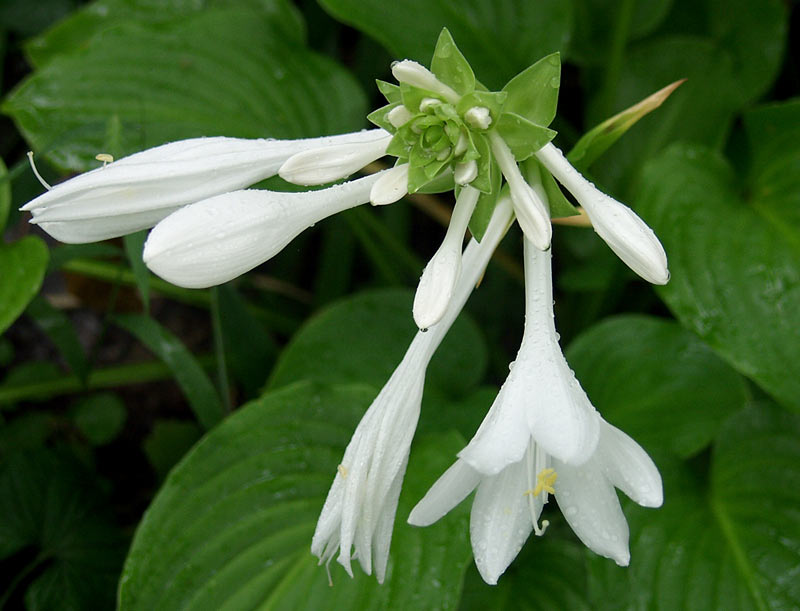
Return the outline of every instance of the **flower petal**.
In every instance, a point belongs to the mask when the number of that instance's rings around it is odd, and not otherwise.
[[[299,193],[287,193],[256,190],[237,191],[214,197],[180,209],[159,223],[150,234],[144,248],[143,259],[150,269],[163,278],[177,285],[192,288],[203,288],[227,281],[251,269],[275,255],[302,231],[328,216],[367,202],[373,184],[380,178],[381,173],[321,190]]]
[[[555,497],[564,516],[574,532],[585,545],[601,556],[613,559],[619,566],[628,566],[630,559],[628,547],[629,530],[613,485],[604,477],[600,465],[594,460],[579,466],[573,466],[554,459],[553,464],[558,477],[555,483]]]
[[[381,177],[373,186],[369,198],[370,202],[374,205],[387,205],[396,202],[407,194],[408,190],[408,180],[409,164],[403,163],[381,173]]]
[[[459,459],[438,479],[412,510],[408,518],[408,523],[420,527],[427,526],[437,521],[465,499],[475,488],[479,483],[482,476],[467,463]]]
[[[372,541],[374,555],[372,560],[377,581],[382,584],[385,579],[390,547],[396,512],[408,459],[407,454],[404,462],[394,478],[388,491],[376,525]]]
[[[471,541],[476,565],[485,582],[496,585],[498,579],[518,554],[533,528],[533,519],[537,520],[542,508],[541,500],[527,495],[528,485],[524,460],[511,465],[496,475],[485,477],[479,485],[472,507],[470,526]]]
[[[600,425],[600,437],[595,456],[602,468],[604,474],[612,484],[621,490],[630,498],[640,505],[648,507],[660,507],[663,502],[663,490],[661,478],[658,469],[646,452],[628,435],[603,420]]]

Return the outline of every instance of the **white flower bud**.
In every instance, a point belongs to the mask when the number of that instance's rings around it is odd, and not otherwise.
[[[387,205],[396,202],[407,194],[408,190],[408,164],[406,163],[394,167],[383,172],[379,180],[376,181],[371,190],[370,195],[370,202],[374,205]]]

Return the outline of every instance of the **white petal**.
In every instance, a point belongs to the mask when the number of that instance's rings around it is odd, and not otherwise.
[[[279,175],[289,182],[301,185],[318,185],[332,182],[351,175],[373,161],[385,155],[386,149],[393,137],[381,128],[370,132],[375,140],[320,147],[298,153],[287,159],[279,169]]]
[[[521,461],[509,466],[497,475],[485,477],[479,485],[472,507],[470,526],[471,541],[476,565],[485,582],[496,585],[498,579],[518,554],[533,528],[533,519],[537,519],[541,510],[541,500],[524,494],[529,490],[524,463]],[[530,514],[533,503],[534,515]]]
[[[473,491],[480,481],[482,476],[464,461],[459,459],[436,481],[426,494],[413,509],[408,518],[408,523],[420,527],[427,526],[436,522],[460,503]]]
[[[628,543],[629,534],[628,526],[620,506],[614,486],[605,478],[598,463],[593,460],[579,466],[571,466],[554,459],[553,464],[557,474],[557,480],[554,485],[556,499],[563,514],[575,533],[584,544],[597,554],[612,559],[620,566],[628,566],[630,558]]]
[[[182,208],[159,223],[150,234],[145,245],[143,257],[149,268],[163,278],[177,285],[192,288],[203,288],[227,281],[251,269],[275,255],[302,231],[328,216],[366,202],[373,184],[381,177],[377,174],[322,190],[300,193],[282,193],[258,190],[239,191],[225,194]]]
[[[660,242],[650,227],[632,210],[599,190],[570,165],[558,148],[549,143],[536,153],[537,157],[558,180],[572,193],[585,209],[596,232],[623,261],[635,272],[647,281],[656,284],[666,284],[669,279],[666,254]]]
[[[370,202],[374,205],[387,205],[396,202],[407,194],[408,190],[408,163],[395,166],[394,167],[381,173],[381,178],[373,185],[369,198]]]
[[[377,582],[382,584],[385,578],[395,517],[403,480],[407,465],[408,455],[406,459],[394,478],[386,496],[385,503],[380,512],[378,521],[376,525],[372,543],[374,551],[373,563]]]
[[[601,466],[605,475],[611,483],[640,505],[648,507],[659,507],[663,502],[663,489],[660,475],[656,466],[644,450],[628,435],[603,420],[600,425],[600,438],[595,454],[595,458]]]
[[[454,173],[454,180],[457,185],[466,185],[472,182],[477,177],[478,171],[477,163],[474,159],[457,165],[456,165]]]
[[[285,141],[258,139],[252,140],[220,137],[191,139],[167,144],[134,154],[61,183],[24,206],[24,210],[36,211],[34,222],[41,224],[52,223],[61,237],[73,242],[111,238],[151,226],[180,206],[244,187],[274,175],[282,163],[293,154],[310,148],[363,140],[367,132],[330,137]],[[94,223],[90,229],[83,228],[84,221]],[[117,217],[121,220],[119,226],[114,222]]]

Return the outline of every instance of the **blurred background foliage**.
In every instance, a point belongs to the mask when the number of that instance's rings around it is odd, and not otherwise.
[[[0,609],[142,609],[800,609],[800,86],[797,2],[790,0],[403,0],[226,0],[1,0],[2,130],[0,134],[0,501]],[[635,437],[654,457],[665,480],[665,505],[656,511],[625,504],[631,528],[632,567],[623,570],[583,549],[552,506],[548,536],[530,540],[496,588],[483,585],[470,561],[466,506],[425,531],[406,526],[404,517],[478,425],[504,378],[521,336],[523,307],[519,231],[513,229],[429,370],[421,420],[399,509],[387,584],[333,569],[334,588],[309,552],[310,536],[337,463],[362,412],[398,362],[414,330],[409,307],[417,277],[438,244],[452,201],[422,195],[385,209],[354,209],[317,225],[264,266],[222,287],[198,291],[179,289],[151,276],[140,260],[144,233],[94,245],[59,245],[29,226],[17,209],[42,190],[27,167],[26,151],[35,150],[42,173],[53,182],[96,166],[99,151],[121,156],[174,139],[213,135],[289,138],[339,133],[364,127],[367,110],[381,104],[373,79],[390,79],[390,61],[407,57],[427,63],[440,28],[447,26],[484,84],[495,88],[545,54],[560,50],[564,64],[556,143],[567,150],[592,126],[679,78],[688,80],[586,171],[600,186],[637,210],[660,235],[670,259],[672,282],[656,290],[636,279],[588,229],[555,228],[556,316],[569,362],[602,415]],[[266,187],[289,188],[273,178]]]

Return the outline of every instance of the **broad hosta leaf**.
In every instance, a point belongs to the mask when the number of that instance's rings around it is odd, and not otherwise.
[[[657,510],[644,510],[631,506],[626,509],[631,528],[631,566],[620,570],[604,559],[592,558],[594,609],[659,609],[736,611],[774,609],[797,609],[800,605],[800,581],[796,577],[800,563],[800,486],[800,421],[796,415],[786,413],[771,405],[762,405],[740,413],[723,428],[712,456],[709,491],[686,467],[661,468],[665,479],[665,505]]]
[[[11,204],[11,183],[5,163],[0,158],[0,236],[2,235],[5,228]]]
[[[222,7],[233,7],[250,8],[269,16],[269,23],[274,33],[302,42],[304,34],[304,25],[298,12],[284,0],[194,0],[190,2],[183,0],[98,0],[81,8],[42,35],[26,42],[25,49],[33,65],[39,67],[60,54],[78,51],[95,35],[105,29],[127,22],[136,21],[154,24],[161,24],[181,18],[186,18],[204,10]]]
[[[542,0],[535,2],[520,0],[466,0],[456,3],[446,0],[408,0],[404,2],[385,2],[381,0],[321,0],[321,4],[340,20],[352,25],[378,40],[398,59],[407,58],[414,59],[428,65],[441,29],[447,27],[464,55],[471,65],[478,80],[493,90],[501,88],[509,79],[545,55],[563,49],[570,37],[572,17],[572,2],[557,0]]]
[[[364,124],[365,98],[352,77],[336,64],[283,37],[274,36],[269,14],[233,9],[207,11],[152,28],[135,21],[118,25],[93,37],[80,52],[55,57],[25,81],[7,99],[2,109],[11,114],[34,149],[44,151],[52,162],[65,168],[84,169],[98,164],[93,157],[104,148],[110,121],[120,122],[120,147],[125,154],[172,140],[197,136],[272,137],[281,138],[325,135],[359,128]]]
[[[701,341],[674,322],[650,317],[627,315],[606,320],[592,327],[574,340],[567,351],[569,362],[593,403],[606,419],[626,432],[649,450],[673,451],[683,458],[694,454],[709,444],[726,418],[746,405],[748,395],[744,380]]]
[[[309,321],[295,336],[281,355],[268,383],[272,389],[301,379],[311,379],[327,383],[362,382],[378,388],[382,387],[400,361],[416,331],[411,315],[412,295],[409,291],[393,289],[367,292],[341,301],[325,309]],[[484,342],[474,323],[466,317],[461,317],[456,322],[434,357],[427,373],[427,383],[453,395],[461,395],[481,380],[485,370],[487,358]]]
[[[95,477],[65,451],[40,450],[14,454],[5,461],[0,470],[0,557],[8,561],[10,555],[33,549],[34,554],[28,558],[40,558],[21,586],[27,588],[24,597],[26,609],[61,609],[71,611],[113,608],[115,586],[124,553],[124,541],[110,518],[110,512]],[[13,561],[5,566],[13,571],[9,580],[25,568],[24,564]]]
[[[114,322],[134,335],[170,368],[187,399],[199,422],[208,430],[223,418],[224,412],[219,395],[208,377],[193,355],[179,339],[153,319],[142,315],[118,315],[113,318]]]
[[[0,240],[0,333],[6,330],[24,310],[28,303],[38,292],[43,279],[48,259],[48,249],[42,240],[34,236],[27,236],[12,244],[3,244]]]
[[[795,139],[792,145],[750,177],[748,185],[739,184],[736,175],[723,159],[708,150],[683,146],[674,147],[648,165],[645,172],[639,208],[661,239],[669,256],[672,281],[658,292],[686,327],[693,330],[738,370],[754,380],[786,406],[800,410],[800,275],[800,226],[797,222],[800,199],[800,140]]]
[[[206,437],[173,470],[138,529],[123,574],[120,589],[120,609],[212,609],[239,611],[258,608],[281,609],[412,609],[453,608],[458,600],[463,572],[469,559],[465,514],[458,514],[429,529],[416,529],[405,524],[403,517],[464,442],[457,436],[440,436],[415,446],[400,503],[386,581],[383,586],[358,572],[353,581],[334,563],[330,566],[335,586],[329,587],[325,569],[318,566],[308,550],[318,514],[346,445],[374,390],[368,387],[352,386],[331,388],[302,383],[274,391],[240,409]]]

